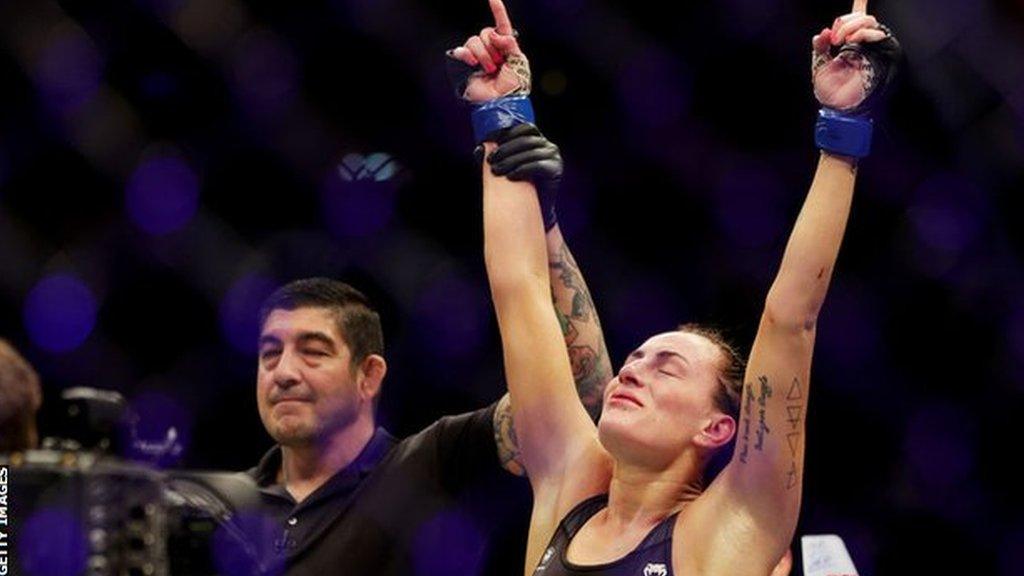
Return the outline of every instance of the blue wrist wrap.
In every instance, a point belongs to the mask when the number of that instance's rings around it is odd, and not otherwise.
[[[498,98],[473,107],[471,118],[475,139],[478,144],[483,143],[490,135],[499,130],[525,123],[535,123],[534,111],[529,96],[512,96]]]
[[[815,130],[815,143],[822,150],[839,155],[857,158],[866,157],[870,151],[873,128],[872,121],[866,117],[846,115],[838,111],[827,108],[821,108]]]

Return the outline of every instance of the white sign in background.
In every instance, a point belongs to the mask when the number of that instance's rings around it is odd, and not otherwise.
[[[807,535],[801,537],[803,569],[804,576],[859,576],[842,538],[835,535]]]

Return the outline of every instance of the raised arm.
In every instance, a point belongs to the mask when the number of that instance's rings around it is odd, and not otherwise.
[[[830,282],[851,207],[856,171],[856,159],[837,153],[866,154],[863,138],[870,138],[870,122],[863,116],[865,103],[874,93],[879,78],[888,79],[892,62],[877,60],[882,43],[895,42],[884,28],[862,11],[866,2],[856,2],[855,13],[838,20],[813,39],[815,93],[825,107],[817,132],[818,143],[823,149],[811,187],[789,239],[778,274],[768,294],[746,373],[734,457],[712,489],[737,512],[736,516],[749,521],[765,559],[777,559],[793,537],[800,505],[811,360],[818,316]],[[830,54],[831,47],[845,46],[837,57]]]
[[[521,124],[500,132],[495,140],[499,147],[487,156],[494,176],[506,176],[513,181],[529,181],[536,187],[545,229],[551,294],[570,358],[578,396],[595,422],[600,413],[604,387],[613,375],[601,326],[594,303],[582,274],[562,234],[557,218],[556,201],[563,170],[563,163],[559,148],[545,137],[534,124]]]
[[[568,355],[557,318],[551,305],[547,256],[538,203],[532,185],[514,182],[492,175],[484,164],[484,208],[485,262],[503,345],[505,367],[522,461],[534,485],[551,480],[583,441],[596,440],[595,429],[577,396]]]
[[[767,298],[747,367],[734,455],[723,476],[738,502],[747,505],[780,527],[780,539],[784,545],[791,539],[799,508],[804,446],[804,420],[807,407],[809,376],[818,313],[831,277],[851,205],[856,168],[851,160],[822,153],[813,182],[788,243],[781,267]]]
[[[505,176],[510,180],[531,182],[535,186],[544,218],[551,297],[569,356],[578,397],[594,422],[599,417],[605,386],[612,376],[612,370],[596,308],[580,269],[568,247],[557,221],[555,205],[563,169],[563,161],[558,147],[550,141],[533,124],[521,124],[498,134],[497,147],[488,157],[492,175]],[[502,465],[514,473],[523,473],[510,402],[506,394],[495,413],[495,433]]]
[[[569,354],[578,396],[595,422],[600,414],[604,387],[613,375],[599,318],[587,285],[562,233],[557,219],[556,200],[563,170],[563,163],[559,148],[545,137],[534,124],[520,124],[498,134],[496,138],[497,147],[488,157],[492,174],[506,177],[513,181],[529,181],[536,187],[545,229],[551,296]]]
[[[563,168],[559,151],[532,124],[522,124],[487,135],[488,145],[479,155],[485,166],[485,255],[505,350],[506,375],[511,395],[501,400],[495,413],[495,431],[500,456],[505,467],[515,472],[525,463],[533,481],[548,477],[544,462],[564,462],[569,447],[558,443],[557,438],[572,436],[544,429],[545,442],[532,446],[530,439],[536,437],[531,422],[520,423],[524,416],[513,417],[513,405],[517,414],[528,412],[530,421],[543,419],[546,412],[554,412],[549,421],[559,425],[573,422],[583,406],[595,416],[599,412],[603,385],[610,378],[611,370],[593,303],[558,228],[554,210],[554,199]],[[498,104],[502,98],[529,93],[529,65],[518,47],[504,5],[498,0],[490,1],[496,25],[485,29],[451,52],[450,68],[459,95],[474,103]],[[524,314],[535,300],[522,298],[539,288],[523,280],[535,279],[539,271],[531,266],[533,252],[525,249],[531,239],[528,231],[516,229],[520,225],[542,226],[538,254],[543,257],[543,321],[552,320],[559,336],[558,360],[569,361],[575,389],[571,398],[561,399],[561,390],[546,364],[544,329],[531,324],[519,331],[520,319],[531,323],[541,318]],[[525,366],[518,365],[513,349],[519,350],[518,334],[524,334],[533,348]],[[535,391],[517,391],[517,374],[528,374]],[[593,425],[580,423],[580,430],[593,437]],[[543,399],[536,409],[526,409],[534,397]],[[551,384],[555,391],[540,394],[541,387]],[[534,209],[519,219],[527,207]],[[522,445],[527,456],[519,454]],[[523,194],[533,197],[524,202]]]

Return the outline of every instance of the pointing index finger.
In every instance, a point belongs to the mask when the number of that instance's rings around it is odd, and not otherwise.
[[[492,12],[495,22],[495,30],[498,34],[505,35],[512,35],[514,31],[506,9],[502,0],[489,0]]]
[[[853,13],[858,13],[867,14],[867,0],[854,0],[852,10]]]

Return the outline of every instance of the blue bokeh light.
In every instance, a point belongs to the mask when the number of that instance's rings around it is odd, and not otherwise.
[[[391,222],[395,207],[395,190],[392,183],[376,181],[374,170],[390,170],[387,166],[367,163],[368,158],[358,155],[348,155],[339,167],[326,177],[320,190],[323,213],[328,229],[337,236],[345,238],[365,237],[380,231]]]
[[[436,279],[423,289],[415,305],[415,318],[419,330],[423,335],[423,341],[434,353],[447,360],[466,358],[477,352],[485,339],[486,322],[489,317],[489,308],[485,298],[486,290],[457,275],[445,275]]]
[[[456,574],[471,576],[480,574],[486,540],[480,529],[475,525],[470,518],[455,510],[442,512],[421,526],[413,544],[415,575],[432,576],[440,574]]]
[[[916,240],[916,264],[925,272],[937,277],[943,276],[952,270],[964,257],[970,247],[978,242],[985,231],[988,217],[987,193],[966,178],[953,174],[944,173],[929,178],[917,188],[913,204],[907,210],[907,218]]]
[[[241,103],[254,114],[265,117],[277,117],[290,108],[296,99],[297,91],[298,65],[295,56],[287,44],[274,34],[266,31],[258,30],[246,34],[235,46],[231,64],[232,74]]]
[[[64,576],[83,573],[86,566],[88,547],[85,531],[81,522],[72,511],[61,508],[44,507],[36,510],[16,531],[18,560],[25,573],[34,576]]]
[[[219,309],[219,318],[222,335],[232,348],[245,355],[254,355],[257,351],[257,343],[260,329],[258,315],[259,309],[265,299],[272,293],[276,286],[274,281],[268,277],[254,273],[242,276],[235,281],[222,298]]]
[[[646,46],[631,53],[628,66],[624,66],[618,79],[618,93],[630,122],[627,126],[641,135],[665,139],[676,133],[672,130],[685,115],[689,107],[690,93],[689,79],[680,68],[681,62],[666,51],[655,46]]]
[[[761,168],[738,168],[724,172],[718,180],[714,197],[716,204],[715,217],[725,234],[738,248],[768,248],[788,229],[782,212],[786,198],[785,187],[778,176],[773,170]]]
[[[818,337],[822,356],[828,360],[828,365],[836,368],[834,377],[837,385],[845,385],[850,393],[863,392],[866,387],[881,386],[884,380],[876,377],[874,371],[882,360],[881,356],[883,345],[880,339],[882,328],[878,302],[874,300],[872,291],[839,280],[831,289],[827,305],[823,308]]]
[[[680,324],[690,321],[682,309],[679,299],[663,284],[651,279],[631,276],[628,281],[620,284],[604,299],[609,325],[615,326],[616,330],[607,334],[610,348],[627,353],[637,347],[654,335],[673,330]],[[618,369],[622,359],[612,358],[613,369]]]
[[[190,167],[182,160],[173,156],[157,156],[145,160],[137,166],[126,187],[126,209],[133,222],[146,232],[155,235],[163,235],[180,230],[189,223],[197,211],[199,194],[199,179]]]
[[[26,298],[24,306],[24,322],[30,338],[34,344],[45,350],[56,353],[64,353],[75,349],[82,345],[94,329],[97,310],[96,300],[90,289],[79,279],[69,274],[60,273],[46,277],[39,281]]]
[[[963,409],[948,403],[936,402],[921,406],[908,418],[903,447],[906,458],[916,482],[916,496],[935,509],[947,515],[957,513],[962,506],[952,506],[953,501],[960,503],[966,501],[963,488],[976,468],[976,452],[971,421]]]
[[[102,67],[101,58],[96,49],[85,34],[75,31],[67,31],[57,37],[42,50],[36,62],[34,77],[43,101],[53,110],[60,113],[72,113],[94,97],[101,85]]]

